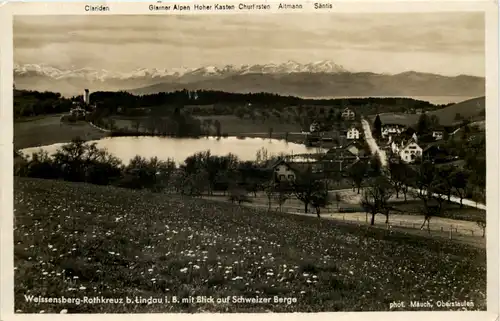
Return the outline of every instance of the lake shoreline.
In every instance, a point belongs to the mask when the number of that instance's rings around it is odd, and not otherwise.
[[[222,137],[206,136],[194,138],[185,138],[154,135],[131,136],[127,135],[119,136],[106,136],[95,139],[82,139],[87,142],[96,143],[98,148],[107,150],[111,154],[117,157],[125,164],[138,155],[146,158],[157,157],[164,160],[172,159],[180,164],[187,158],[196,153],[209,150],[214,155],[223,156],[232,153],[242,161],[254,161],[258,154],[264,152],[269,157],[285,154],[309,158],[318,153],[318,149],[314,147],[308,147],[302,143],[287,142],[277,135],[273,135],[272,139],[260,135],[234,136]],[[27,156],[42,150],[46,151],[51,156],[64,145],[72,141],[61,140],[49,144],[20,148],[16,150]],[[327,151],[323,148],[321,152]]]
[[[157,137],[176,138],[172,137],[146,133],[129,133],[121,135],[103,129],[88,122],[80,122],[72,124],[59,123],[59,119],[60,115],[47,115],[44,117],[38,117],[32,120],[18,120],[14,121],[14,134],[13,145],[15,152],[23,149],[58,144],[70,143],[74,138],[79,137],[85,141],[92,141],[112,137]],[[288,143],[300,144],[305,146],[305,135],[301,133],[292,133],[287,135],[285,132],[267,133],[259,133],[229,132],[220,138],[232,137],[240,139],[251,138],[256,138],[282,140]],[[201,136],[197,138],[202,138],[207,136]]]

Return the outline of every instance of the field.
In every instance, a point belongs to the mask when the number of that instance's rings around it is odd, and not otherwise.
[[[300,125],[296,124],[281,123],[276,119],[271,118],[264,121],[260,120],[253,121],[249,119],[241,119],[233,115],[214,115],[212,116],[196,116],[200,121],[209,120],[213,121],[218,120],[221,124],[221,131],[231,136],[234,136],[248,134],[263,134],[268,135],[269,132],[269,128],[273,128],[273,132],[278,132],[282,133],[289,132],[300,132],[301,128]],[[133,121],[130,117],[113,116],[116,126],[120,128],[124,127],[133,128]],[[141,126],[142,129],[146,129],[144,125],[146,119],[142,117],[143,123]]]
[[[476,249],[443,240],[439,241],[406,234],[296,215],[273,213],[211,201],[67,182],[16,178],[14,190],[15,221],[14,240],[15,288],[15,309],[24,312],[58,312],[65,308],[71,313],[136,312],[252,312],[373,311],[388,310],[390,302],[416,300],[433,302],[432,310],[438,310],[437,301],[472,301],[476,310],[485,310],[486,278],[485,250]],[[221,298],[231,297],[229,303],[167,303],[81,304],[28,303],[25,295],[74,298],[94,297],[115,298],[164,298],[198,296]],[[232,303],[232,296],[270,298],[271,302],[262,304]],[[297,302],[273,303],[274,298],[293,298]]]
[[[88,140],[96,140],[107,135],[84,122],[73,124],[60,124],[60,115],[52,115],[50,116],[38,117],[28,120],[14,122],[14,148],[17,149],[61,143],[69,142],[78,135],[83,139]]]
[[[222,131],[235,136],[240,134],[255,133],[263,133],[268,134],[270,128],[273,128],[273,132],[301,132],[301,126],[293,123],[281,123],[276,119],[271,118],[264,121],[260,120],[255,120],[255,122],[249,119],[241,119],[232,115],[221,115],[219,116],[197,116],[198,119],[203,120],[207,119],[218,120],[221,124]]]
[[[436,115],[439,119],[442,126],[450,126],[457,122],[454,118],[458,112],[464,119],[471,117],[474,119],[479,118],[485,118],[478,115],[485,110],[485,97],[481,97],[468,100],[440,109],[428,113],[428,115]],[[415,125],[419,118],[419,114],[388,113],[379,114],[382,122],[383,123],[395,123],[408,126]],[[372,123],[374,121],[375,115],[369,118]]]
[[[431,234],[426,237],[442,237],[449,238],[449,231],[452,230],[453,239],[461,238],[461,242],[485,248],[485,240],[482,236],[483,230],[475,223],[479,219],[485,220],[486,214],[484,210],[466,206],[460,209],[459,204],[445,202],[443,215],[439,217],[433,217],[430,226]],[[360,199],[362,194],[358,194],[350,188],[330,192],[332,202],[326,208],[321,210],[321,217],[325,219],[331,219],[360,224],[369,224],[369,218],[360,205]],[[425,218],[421,213],[422,202],[409,196],[406,203],[401,195],[398,200],[395,196],[391,198],[391,205],[395,210],[391,211],[389,222],[392,229],[404,228],[408,233],[420,235],[428,232],[419,230]],[[281,207],[281,212],[304,215],[304,204],[292,195]],[[269,205],[269,201],[265,193],[259,192],[250,197],[251,203],[244,205],[267,210]],[[385,215],[377,215],[375,219],[375,227],[386,228]],[[228,197],[218,194],[209,197],[204,195],[205,199],[229,202]],[[271,202],[271,210],[280,211],[277,201],[273,198]],[[335,193],[341,194],[342,199],[338,204],[335,200]],[[309,207],[309,215],[316,215],[314,208]]]

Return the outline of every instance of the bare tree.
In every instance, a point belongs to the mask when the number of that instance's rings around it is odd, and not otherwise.
[[[326,188],[318,191],[312,195],[311,201],[311,205],[315,208],[316,212],[318,218],[320,218],[320,214],[321,208],[326,208],[330,202],[329,194]]]
[[[275,188],[276,183],[272,180],[265,184],[264,183],[263,189],[266,195],[268,202],[268,212],[270,212],[271,211],[272,201],[273,200],[276,187]]]
[[[335,195],[335,201],[337,205],[337,210],[341,209],[340,208],[340,204],[343,200],[343,196],[338,192],[336,192]]]
[[[363,161],[358,161],[349,168],[348,173],[348,174],[352,181],[354,185],[357,189],[357,192],[359,195],[361,187],[365,179],[368,172],[368,168],[367,164]]]
[[[445,188],[437,169],[431,162],[422,162],[418,169],[416,182],[418,189],[414,195],[422,201],[422,212],[425,217],[420,229],[423,229],[426,223],[428,232],[430,233],[430,221],[432,217],[443,215],[443,204],[445,200],[443,196]]]
[[[456,192],[459,196],[460,200],[460,208],[464,207],[463,206],[463,200],[467,195],[469,188],[469,180],[470,174],[464,170],[460,170],[455,172],[452,178],[451,184]]]
[[[374,179],[370,187],[364,189],[361,200],[361,205],[367,213],[371,213],[371,220],[370,224],[373,225],[375,224],[375,218],[376,214],[382,214],[386,216],[386,223],[388,223],[389,213],[391,208],[389,204],[389,200],[393,194],[394,191],[388,180],[385,177],[381,176]]]
[[[326,189],[326,184],[321,180],[317,177],[314,174],[310,165],[305,171],[299,174],[294,182],[292,182],[293,190],[294,195],[304,204],[304,210],[306,214],[308,212],[308,208],[310,204],[314,206],[317,210],[318,217],[320,216],[318,210],[318,205],[322,204],[322,197],[328,197],[323,195],[328,193]]]
[[[287,200],[289,200],[291,196],[291,192],[290,185],[286,182],[275,185],[275,190],[274,197],[278,204],[279,211],[282,212],[283,210],[283,206]]]
[[[483,239],[485,237],[486,227],[486,218],[480,217],[482,218],[480,218],[476,220],[476,224],[481,228],[482,228],[482,235]]]
[[[234,184],[232,184],[229,188],[229,200],[233,203],[237,202],[239,206],[241,203],[246,202],[244,203],[249,203],[251,202],[250,198],[248,198],[246,191],[242,188]]]
[[[134,119],[132,123],[132,127],[134,128],[136,132],[139,132],[139,130],[141,126],[141,120],[139,119]]]

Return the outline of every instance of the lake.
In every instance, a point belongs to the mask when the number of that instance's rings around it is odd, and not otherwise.
[[[317,152],[318,148],[311,148],[301,144],[292,143],[288,143],[282,140],[255,138],[250,138],[240,139],[235,137],[219,138],[212,137],[195,139],[181,138],[157,137],[110,137],[94,141],[99,148],[103,148],[120,159],[126,164],[137,155],[148,158],[155,156],[163,160],[170,158],[179,164],[183,163],[186,158],[198,152],[209,150],[213,155],[222,156],[232,153],[238,157],[241,161],[252,161],[256,159],[256,153],[264,147],[270,155],[277,155],[281,153],[292,154],[300,154],[313,153]],[[55,153],[64,143],[45,146],[28,148],[20,150],[24,155],[29,155],[42,149],[51,154]]]
[[[343,99],[356,98],[410,98],[412,99],[426,101],[436,105],[446,104],[453,103],[459,103],[471,99],[478,97],[472,96],[361,96],[349,97],[331,96],[329,97],[304,97],[302,98],[323,99],[340,99],[345,98]]]

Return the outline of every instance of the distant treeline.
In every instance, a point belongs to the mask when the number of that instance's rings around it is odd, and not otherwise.
[[[105,92],[99,91],[91,93],[90,98],[91,102],[96,103],[100,108],[104,108],[115,114],[119,109],[123,111],[140,108],[177,108],[190,105],[205,106],[224,106],[225,112],[227,108],[231,109],[241,106],[247,106],[257,108],[280,108],[294,106],[326,106],[336,108],[349,107],[364,114],[371,114],[387,112],[413,112],[417,110],[433,110],[447,105],[435,105],[428,102],[407,98],[352,98],[330,99],[306,99],[290,96],[282,96],[270,93],[231,93],[220,91],[213,91],[199,90],[195,92],[186,90],[167,92],[145,95],[134,95],[125,91],[113,92]],[[14,90],[14,108],[16,117],[31,116],[64,112],[69,110],[73,101],[80,101],[84,98],[80,96],[65,98],[58,93],[21,90]]]
[[[123,109],[140,107],[147,108],[162,106],[212,106],[223,105],[235,107],[242,106],[251,106],[256,108],[271,107],[276,108],[294,106],[326,106],[336,108],[350,107],[355,109],[359,107],[363,107],[364,111],[373,110],[379,112],[402,111],[408,111],[417,109],[432,110],[446,105],[438,106],[429,102],[406,98],[352,98],[330,99],[304,99],[292,96],[282,96],[277,94],[267,93],[231,93],[220,91],[211,91],[199,90],[195,92],[184,90],[179,91],[158,93],[146,95],[134,95],[127,92],[96,92],[92,93],[90,99],[103,105],[112,110],[116,110],[119,106]]]
[[[19,90],[14,90],[14,105],[13,112],[15,118],[60,113],[67,112],[71,109],[72,103],[72,99],[62,97],[60,93]]]

